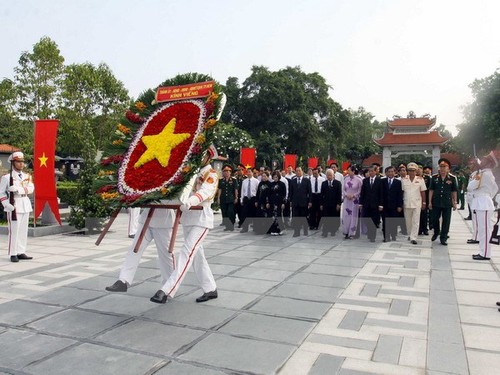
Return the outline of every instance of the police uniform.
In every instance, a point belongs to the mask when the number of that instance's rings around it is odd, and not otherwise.
[[[477,218],[476,211],[471,209],[472,205],[473,197],[473,189],[476,184],[471,184],[475,179],[479,171],[473,171],[470,175],[467,187],[466,201],[470,209],[470,215],[472,223],[472,238],[466,241],[471,244],[479,243],[478,237],[477,222]]]
[[[406,227],[409,233],[410,240],[414,243],[416,242],[420,223],[421,208],[426,205],[422,200],[422,192],[427,191],[424,178],[419,176],[414,177],[413,182],[410,178],[410,176],[407,176],[401,180],[402,184],[402,189],[404,193],[403,197],[404,203],[404,215],[406,223]],[[412,168],[416,171],[417,165],[413,163],[409,163],[407,167],[408,171]]]
[[[439,235],[440,237],[441,244],[446,245],[451,219],[452,208],[456,208],[456,194],[458,189],[457,184],[457,178],[448,172],[443,179],[438,172],[432,176],[429,190],[432,192],[432,198],[431,202],[432,206],[432,217],[434,233],[431,240],[435,240]],[[442,216],[442,221],[440,226],[440,219]],[[450,166],[450,162],[447,162],[448,166]]]
[[[160,273],[162,280],[162,284],[166,282],[172,273],[175,265],[175,259],[174,254],[168,253],[172,231],[173,224],[175,217],[173,209],[158,208],[154,211],[137,253],[133,251],[140,236],[136,235],[132,244],[128,251],[120,272],[119,279],[131,286],[143,253],[150,243],[154,239],[156,245],[159,262]],[[138,222],[138,227],[137,234],[141,233],[150,210],[150,208],[146,208],[140,215]],[[106,289],[110,291],[116,291],[109,288]]]
[[[491,256],[491,245],[489,242],[489,238],[492,232],[495,209],[493,199],[498,191],[498,187],[491,169],[486,168],[479,171],[475,179],[470,182],[468,187],[472,193],[472,199],[471,210],[475,211],[477,223],[477,229],[479,244],[479,254],[473,255],[473,259],[478,260],[488,260]]]
[[[192,265],[198,281],[205,295],[209,295],[216,299],[216,284],[214,278],[204,254],[204,250],[202,244],[203,240],[214,225],[214,219],[213,212],[211,208],[217,190],[218,182],[218,177],[217,172],[209,165],[205,165],[196,176],[192,190],[189,197],[181,207],[182,212],[181,223],[183,227],[184,242],[180,252],[178,255],[175,269],[159,291],[151,299],[151,301],[163,303],[166,301],[162,295],[174,297],[187,272]],[[188,210],[192,206],[202,206],[203,210]],[[201,297],[196,301],[201,302],[207,300]]]
[[[235,202],[237,201],[238,187],[238,182],[236,178],[231,176],[227,179],[223,178],[219,180],[218,190],[219,192],[219,201],[222,215],[223,219],[223,223],[225,226],[225,230],[230,231],[234,230],[235,219],[236,215],[235,210]],[[228,167],[226,167],[222,170],[224,171]]]
[[[0,200],[7,215],[9,231],[8,240],[8,253],[12,262],[16,262],[20,259],[33,259],[26,255],[29,215],[33,211],[30,199],[28,196],[34,192],[34,186],[31,175],[19,170],[13,168],[12,172],[1,177],[0,182]],[[24,154],[21,152],[15,152],[8,158],[9,162],[13,163],[16,161],[24,161]],[[14,195],[14,205],[10,204],[9,199],[11,191]],[[17,220],[12,220],[12,211],[15,209]],[[12,187],[10,181],[12,175]]]

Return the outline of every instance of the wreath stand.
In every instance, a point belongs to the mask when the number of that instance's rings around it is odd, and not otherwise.
[[[141,208],[150,208],[145,222],[142,228],[137,241],[133,250],[134,253],[137,253],[139,249],[154,212],[157,209],[174,209],[176,212],[168,251],[169,253],[173,253],[178,228],[182,212],[180,208],[181,204],[161,204],[157,205],[149,205],[141,206]],[[99,246],[99,245],[109,230],[111,226],[121,210],[121,207],[111,213],[110,219],[99,236],[94,245]],[[192,206],[189,210],[201,210],[204,208],[201,206]]]

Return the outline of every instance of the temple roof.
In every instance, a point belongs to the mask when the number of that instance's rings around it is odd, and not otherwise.
[[[435,116],[434,118],[424,117],[419,118],[397,118],[392,120],[388,120],[388,125],[390,128],[401,127],[421,127],[430,128],[435,125],[436,120]]]
[[[18,147],[12,146],[8,144],[0,144],[0,153],[7,153],[9,154],[16,151],[20,151],[20,149]]]
[[[375,143],[381,146],[400,145],[424,144],[439,145],[446,143],[449,139],[440,135],[438,131],[432,131],[428,133],[404,134],[384,133],[383,137],[374,140]]]

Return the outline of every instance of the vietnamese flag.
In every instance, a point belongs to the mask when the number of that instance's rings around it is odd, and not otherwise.
[[[348,161],[344,162],[342,164],[342,169],[341,173],[345,173],[350,166],[352,164]]]
[[[285,154],[284,157],[284,167],[285,171],[290,165],[294,171],[296,169],[297,155],[293,154]]]
[[[240,163],[245,166],[246,169],[255,167],[256,152],[256,148],[241,148],[240,151]]]
[[[35,131],[34,154],[33,162],[34,170],[35,192],[35,207],[34,218],[37,219],[47,203],[48,203],[57,221],[62,225],[59,212],[57,197],[55,175],[55,149],[59,120],[35,120]]]
[[[313,157],[308,159],[308,168],[316,169],[314,168],[318,167],[319,159],[317,157]]]

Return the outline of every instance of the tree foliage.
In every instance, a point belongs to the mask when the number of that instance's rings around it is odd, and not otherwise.
[[[472,89],[473,102],[464,107],[464,111],[465,123],[459,126],[459,133],[455,141],[456,147],[464,150],[468,150],[467,155],[472,155],[472,144],[476,145],[478,153],[487,151],[495,148],[500,145],[500,70],[498,69],[493,74],[485,78],[477,79],[468,86]]]
[[[227,157],[230,161],[234,162],[239,159],[240,148],[245,147],[254,147],[255,143],[251,136],[245,131],[231,124],[222,123],[218,123],[214,131],[214,145],[220,155]]]
[[[109,67],[105,63],[95,66],[89,63],[64,65],[64,59],[56,43],[46,36],[33,46],[33,50],[23,52],[19,59],[18,66],[14,68],[14,80],[3,79],[0,83],[0,120],[2,124],[0,132],[3,142],[12,144],[23,149],[29,155],[33,148],[33,120],[56,118],[60,120],[57,149],[58,154],[62,156],[81,156],[84,148],[91,146],[95,152],[107,142],[119,117],[125,109],[130,99],[122,83],[115,78]]]

